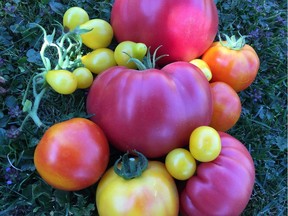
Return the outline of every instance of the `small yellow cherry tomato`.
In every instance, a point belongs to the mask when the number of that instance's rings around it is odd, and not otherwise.
[[[140,59],[138,60],[142,61],[147,51],[147,46],[143,43],[137,43],[130,41],[123,41],[117,45],[114,52],[114,56],[115,60],[118,65],[127,67],[132,69],[136,69],[137,68],[135,63],[131,62],[128,63],[129,58],[130,60],[130,56],[133,58]]]
[[[77,80],[76,76],[69,71],[67,70],[51,70],[47,72],[46,77],[45,77],[47,82],[57,93],[62,94],[72,94],[77,88]]]
[[[89,16],[87,12],[83,9],[79,7],[71,7],[64,13],[63,20],[63,25],[64,27],[70,29],[68,30],[72,30],[74,29],[78,26],[88,21],[89,20]]]
[[[82,62],[86,68],[87,68],[93,73],[98,74],[104,71],[109,68],[117,65],[115,60],[114,57],[114,52],[111,50],[107,48],[100,48],[93,51],[82,57]]]
[[[209,66],[204,60],[200,59],[194,59],[190,61],[190,63],[196,66],[203,72],[209,82],[212,78],[212,73]]]
[[[90,87],[93,81],[93,75],[90,70],[84,67],[79,67],[74,70],[73,73],[76,77],[77,81],[77,88],[80,89],[84,89]]]
[[[190,136],[189,147],[189,149],[193,157],[197,160],[201,162],[207,162],[211,161],[215,159],[219,156],[221,149],[221,141],[219,133],[213,128],[208,126],[201,126],[193,130],[193,131]]]
[[[113,31],[112,27],[107,21],[100,19],[92,19],[79,26],[81,27],[80,28],[80,29],[84,29],[91,30],[91,31],[84,33],[80,35],[82,39],[83,44],[92,49],[103,48],[108,47],[110,44],[113,38]]]
[[[191,153],[187,150],[183,148],[178,148],[174,149],[168,153],[165,159],[165,164],[166,168],[172,177],[173,177],[178,180],[186,180],[193,176],[196,170],[196,162]]]

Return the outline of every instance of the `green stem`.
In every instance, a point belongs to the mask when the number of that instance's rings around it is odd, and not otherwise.
[[[148,164],[148,161],[146,157],[141,153],[135,150],[133,153],[131,158],[129,152],[126,153],[115,162],[114,166],[114,170],[116,174],[123,178],[127,180],[139,177],[147,168]],[[119,169],[119,165],[121,162],[121,166]]]

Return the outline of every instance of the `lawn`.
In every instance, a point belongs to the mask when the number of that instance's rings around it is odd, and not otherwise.
[[[96,215],[95,198],[95,186],[76,192],[67,192],[52,189],[38,176],[33,163],[33,155],[35,147],[46,129],[39,128],[31,121],[27,122],[20,132],[19,128],[25,117],[21,103],[28,83],[32,75],[42,66],[39,56],[39,51],[42,45],[43,35],[39,29],[31,27],[31,23],[38,23],[47,29],[51,33],[53,28],[57,28],[56,21],[61,22],[63,14],[67,8],[76,5],[83,8],[90,14],[91,18],[101,18],[109,21],[110,13],[113,1],[77,0],[64,1],[44,0],[39,1],[25,0],[0,1],[0,107],[0,215]],[[246,41],[256,50],[261,62],[260,69],[254,83],[247,89],[239,93],[242,104],[242,111],[240,119],[234,127],[227,132],[246,145],[254,160],[256,171],[256,179],[252,195],[243,215],[287,215],[287,1],[245,0],[215,0],[219,13],[219,32],[231,35],[247,35]],[[87,117],[84,106],[86,91],[84,90],[68,96],[63,96],[49,90],[41,102],[39,109],[39,115],[43,122],[48,125],[75,117]]]

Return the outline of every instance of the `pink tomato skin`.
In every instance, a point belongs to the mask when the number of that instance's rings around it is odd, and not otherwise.
[[[206,49],[208,49],[214,40],[218,30],[218,14],[216,6],[213,0],[139,0],[135,1],[127,0],[116,0],[113,6],[111,14],[111,24],[118,42],[129,40],[145,43],[153,52],[159,45],[163,46],[159,51],[159,55],[168,54],[169,56],[159,60],[162,65],[176,61],[189,61],[202,55]]]
[[[251,155],[244,145],[239,140],[224,132],[219,132],[222,145],[222,149],[219,156],[213,161],[200,164],[197,168],[197,175],[192,176],[187,182],[180,196],[180,208],[183,216],[238,216],[242,213],[249,201],[253,189],[255,178],[255,167]]]
[[[123,151],[131,150],[135,149],[143,153],[145,156],[153,158],[163,156],[176,147],[181,147],[187,145],[191,131],[195,128],[202,125],[209,125],[212,115],[212,107],[211,94],[209,84],[206,78],[199,70],[196,66],[186,62],[176,62],[168,65],[161,69],[151,69],[140,71],[118,66],[109,69],[102,73],[94,80],[87,97],[87,112],[92,115],[91,120],[98,124],[104,131],[112,145]]]

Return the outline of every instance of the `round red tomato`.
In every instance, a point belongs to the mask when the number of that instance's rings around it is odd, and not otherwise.
[[[213,101],[213,110],[212,119],[210,125],[210,126],[219,131],[226,131],[233,127],[236,124],[240,117],[242,108],[240,99],[238,95],[232,87],[227,84],[223,82],[215,82],[210,84]]]
[[[255,170],[253,161],[250,154],[244,145],[240,141],[228,134],[223,132],[219,132],[221,139],[222,148],[219,156],[213,161],[200,164],[197,169],[197,175],[192,176],[187,182],[185,187],[182,191],[180,197],[180,207],[183,216],[200,216],[204,215],[215,216],[223,215],[236,216],[240,215],[247,205],[253,190],[255,175]]]
[[[116,0],[111,11],[111,24],[113,28],[116,39],[120,42],[127,40],[143,43],[150,47],[152,52],[161,45],[163,46],[159,51],[159,55],[168,54],[169,56],[161,59],[160,63],[165,64],[179,60],[188,61],[200,56],[212,43],[216,35],[218,28],[218,15],[216,6],[213,0],[145,0],[139,0],[135,1],[127,0]]]
[[[132,150],[136,149],[148,157],[159,157],[164,155],[176,147],[181,147],[187,145],[191,131],[197,127],[204,125],[209,125],[212,113],[212,103],[209,83],[203,73],[195,66],[187,62],[176,62],[168,65],[160,70],[156,69],[149,69],[141,71],[131,69],[121,66],[116,66],[105,71],[96,77],[89,91],[87,99],[87,112],[93,115],[91,119],[102,128],[111,144],[123,151]]]
[[[55,188],[68,191],[71,191],[83,189],[97,182],[106,169],[109,161],[109,146],[106,138],[102,130],[92,121],[82,118],[74,118],[51,126],[44,134],[37,146],[34,155],[34,162],[37,170],[41,177],[49,184]]]
[[[253,48],[247,44],[240,46],[233,47],[233,43],[229,46],[226,41],[222,42],[214,42],[210,48],[203,54],[202,59],[208,64],[210,68],[212,73],[212,77],[211,82],[220,81],[224,82],[230,85],[236,92],[240,92],[250,86],[255,79],[259,69],[260,63],[259,57]]]

